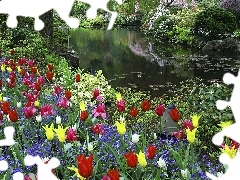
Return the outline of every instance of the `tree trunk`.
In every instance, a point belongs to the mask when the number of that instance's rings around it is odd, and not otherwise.
[[[53,10],[51,10],[47,12],[40,16],[40,19],[44,22],[45,26],[44,27],[40,32],[40,33],[43,37],[48,38],[50,43],[49,45],[52,46],[53,44],[52,45],[53,39]]]

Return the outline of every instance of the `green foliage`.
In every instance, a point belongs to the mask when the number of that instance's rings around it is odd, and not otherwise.
[[[240,29],[237,30],[233,32],[233,36],[238,39],[240,39]]]
[[[219,8],[208,8],[198,14],[194,25],[194,33],[199,36],[204,38],[210,40],[221,38],[224,34],[229,33],[233,33],[236,28],[236,17],[230,12],[226,10]]]

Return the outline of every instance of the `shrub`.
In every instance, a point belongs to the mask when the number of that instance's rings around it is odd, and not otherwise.
[[[219,8],[208,8],[198,14],[194,25],[194,32],[195,34],[208,40],[218,39],[222,37],[223,35],[227,33],[232,34],[236,29],[236,17],[230,12],[226,10]]]

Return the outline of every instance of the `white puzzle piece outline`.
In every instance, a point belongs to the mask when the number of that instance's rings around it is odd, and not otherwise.
[[[238,75],[239,76],[235,76],[229,73],[225,73],[223,77],[223,82],[228,85],[233,84],[234,84],[232,95],[229,101],[218,100],[216,103],[217,109],[222,110],[230,106],[234,115],[235,119],[235,123],[232,124],[226,127],[221,131],[217,133],[213,136],[212,141],[215,145],[219,146],[223,143],[224,139],[225,136],[230,138],[234,140],[239,143],[240,143],[240,131],[239,133],[240,125],[240,113],[239,109],[240,95],[239,96],[240,88],[240,70],[239,68]],[[219,161],[223,164],[227,165],[228,167],[227,172],[220,177],[217,177],[213,175],[208,172],[206,172],[207,177],[208,177],[213,180],[222,180],[235,179],[233,178],[239,179],[240,173],[239,169],[240,161],[240,151],[239,148],[235,156],[232,160],[226,153],[222,153],[219,158]]]
[[[39,31],[44,28],[44,23],[38,17],[54,8],[61,18],[61,19],[65,21],[70,28],[77,28],[79,25],[79,21],[77,18],[69,17],[71,11],[75,0],[0,0],[0,14],[8,14],[7,25],[10,28],[16,28],[18,24],[17,17],[18,16],[31,17],[35,19],[34,26],[34,30]],[[96,18],[98,9],[101,9],[107,12],[112,14],[107,30],[112,29],[115,21],[119,13],[112,11],[110,11],[107,7],[109,0],[81,0],[80,2],[88,3],[91,7],[87,11],[87,17],[92,19]],[[122,0],[116,0],[119,5],[122,5]]]

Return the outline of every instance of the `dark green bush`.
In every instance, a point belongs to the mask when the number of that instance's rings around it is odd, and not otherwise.
[[[202,37],[208,40],[218,39],[224,37],[224,34],[231,34],[235,31],[237,26],[236,21],[236,17],[230,12],[226,10],[219,8],[208,8],[196,15],[196,18],[194,26],[194,33],[198,36]]]

